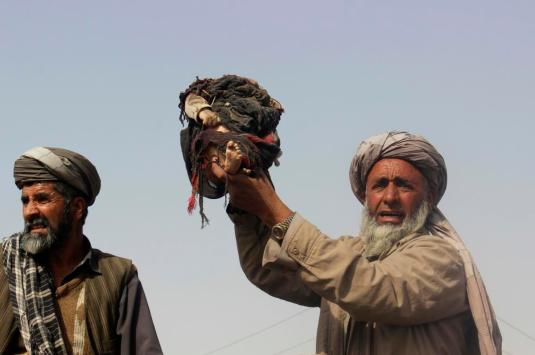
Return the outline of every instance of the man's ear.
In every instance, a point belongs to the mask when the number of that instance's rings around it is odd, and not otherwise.
[[[75,197],[71,200],[71,211],[72,215],[75,220],[80,221],[83,219],[84,214],[87,204],[84,198],[79,196]]]

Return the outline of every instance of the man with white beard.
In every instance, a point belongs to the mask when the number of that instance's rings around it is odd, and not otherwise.
[[[151,317],[147,301],[135,267],[130,260],[111,255],[94,248],[83,232],[89,206],[93,204],[100,190],[101,181],[96,169],[88,159],[78,153],[60,148],[36,147],[26,152],[15,161],[14,168],[15,183],[21,191],[22,213],[24,220],[24,231],[2,240],[0,246],[0,354],[162,354],[161,349]]]
[[[211,173],[220,180],[227,179],[230,196],[229,215],[234,223],[239,256],[243,270],[250,281],[269,294],[299,304],[321,308],[316,341],[316,353],[329,355],[386,354],[426,355],[439,354],[501,354],[501,335],[481,277],[462,241],[437,206],[446,188],[447,174],[443,158],[429,142],[420,136],[404,132],[390,132],[367,139],[361,143],[350,167],[350,181],[354,194],[364,206],[360,237],[347,236],[331,239],[297,213],[292,211],[278,196],[265,176],[254,178],[238,174],[226,176],[218,164],[212,164]]]

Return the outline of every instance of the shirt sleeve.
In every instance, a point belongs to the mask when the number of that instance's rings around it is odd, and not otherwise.
[[[403,247],[380,260],[370,261],[363,255],[364,247],[361,238],[343,237],[336,239],[329,238],[297,213],[292,222],[281,246],[270,245],[271,250],[264,253],[263,263],[265,267],[286,262],[288,256],[297,266],[297,278],[317,294],[344,309],[357,321],[372,321],[396,325],[411,325],[434,321],[458,314],[468,309],[466,294],[466,283],[462,261],[458,253],[447,241],[435,236],[420,236],[411,240]]]
[[[238,252],[241,266],[246,276],[251,282],[264,291],[272,296],[305,306],[320,306],[321,298],[306,285],[298,276],[296,266],[291,259],[287,258],[288,264],[282,262],[264,267],[262,264],[263,254],[269,239],[269,229],[256,217],[247,213],[228,213],[235,226],[235,232]]]
[[[162,354],[161,348],[152,319],[147,301],[142,285],[136,271],[133,276],[125,287],[122,293],[120,302],[119,319],[117,326],[117,334],[121,336],[121,349],[120,353],[124,355],[131,354],[142,354],[153,355]]]
[[[198,122],[198,115],[201,110],[205,108],[209,108],[211,107],[203,97],[191,93],[186,97],[185,104],[185,112],[188,117],[192,118]]]

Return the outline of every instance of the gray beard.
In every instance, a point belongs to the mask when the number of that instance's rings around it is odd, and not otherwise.
[[[49,227],[47,227],[47,235],[45,236],[35,233],[28,232],[23,234],[22,239],[22,248],[28,253],[33,255],[37,255],[48,251],[58,244],[59,236]]]
[[[26,222],[22,237],[22,249],[28,253],[34,255],[38,255],[59,247],[63,244],[66,239],[71,226],[69,218],[70,212],[70,208],[66,207],[57,229],[56,231],[50,226],[47,219],[42,217],[36,218],[30,221]],[[33,233],[30,231],[32,223],[40,223],[47,227],[47,234],[44,236],[37,233]]]
[[[423,201],[416,211],[410,216],[405,218],[401,225],[388,224],[378,224],[373,215],[370,214],[367,204],[365,204],[362,214],[361,229],[360,234],[366,246],[364,253],[364,257],[369,257],[378,256],[387,251],[396,243],[404,237],[419,230],[424,226],[430,211],[430,207],[428,201]]]

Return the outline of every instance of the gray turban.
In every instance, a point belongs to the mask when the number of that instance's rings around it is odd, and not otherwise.
[[[374,164],[379,160],[387,158],[404,160],[410,163],[418,169],[426,178],[430,187],[436,194],[436,204],[440,200],[446,189],[447,181],[447,173],[443,157],[438,152],[426,139],[421,136],[401,131],[392,131],[368,138],[360,144],[350,166],[349,176],[352,189],[359,201],[364,202],[362,198],[365,194],[367,177]]]
[[[80,192],[86,197],[88,205],[92,205],[100,190],[101,184],[100,178],[96,169],[92,163],[82,155],[72,151],[60,148],[42,147],[36,147],[22,154],[14,163],[14,173],[15,183],[20,190],[24,184],[30,183],[48,181],[60,181],[69,185]]]

